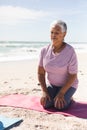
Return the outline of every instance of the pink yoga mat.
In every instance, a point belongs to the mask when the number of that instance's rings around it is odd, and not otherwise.
[[[0,98],[0,107],[3,106],[17,107],[21,108],[34,110],[42,112],[45,112],[51,114],[55,113],[56,114],[61,114],[67,116],[75,116],[81,118],[87,118],[87,102],[79,102],[73,101],[70,107],[66,110],[60,111],[54,109],[56,108],[53,108],[46,110],[40,105],[40,97],[36,96],[32,96],[20,94],[12,94],[14,95],[9,95],[1,97]]]

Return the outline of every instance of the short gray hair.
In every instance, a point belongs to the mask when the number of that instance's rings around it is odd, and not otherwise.
[[[59,26],[60,27],[62,32],[67,32],[67,26],[65,22],[61,20],[56,21],[58,20],[54,21],[53,21],[50,26],[50,28],[52,28],[56,26]]]

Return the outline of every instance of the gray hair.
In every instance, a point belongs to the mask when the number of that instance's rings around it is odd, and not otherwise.
[[[61,20],[57,20],[59,21],[53,21],[51,24],[50,28],[52,28],[56,26],[59,26],[60,27],[62,32],[67,32],[67,26],[65,22]]]

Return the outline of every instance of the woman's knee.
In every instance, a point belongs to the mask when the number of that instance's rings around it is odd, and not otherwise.
[[[65,102],[67,103],[62,106],[54,106],[56,109],[60,111],[63,110],[67,109],[70,105],[71,103],[71,99],[69,102]]]
[[[50,108],[54,106],[54,101],[52,100],[48,101],[50,100],[46,100],[46,102],[44,106],[42,106],[46,109]]]

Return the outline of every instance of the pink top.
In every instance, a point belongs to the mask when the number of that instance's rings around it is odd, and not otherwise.
[[[78,66],[76,54],[73,47],[70,45],[66,43],[66,46],[65,47],[60,53],[54,54],[53,50],[52,45],[48,45],[47,47],[42,48],[40,56],[39,66],[44,67],[44,68],[47,73],[47,79],[48,83],[49,83],[56,86],[63,86],[66,82],[68,77],[68,73],[72,74],[76,74],[78,70]],[[72,87],[77,88],[78,84],[78,79],[77,79],[73,82]]]

